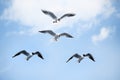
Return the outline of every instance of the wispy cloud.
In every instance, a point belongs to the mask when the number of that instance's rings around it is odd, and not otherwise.
[[[46,0],[15,0],[11,0],[11,6],[10,6],[4,10],[3,14],[1,15],[1,19],[4,19],[14,21],[22,24],[23,25],[29,26],[32,28],[28,30],[30,31],[34,34],[37,31],[43,29],[60,29],[65,27],[74,26],[75,23],[81,21],[87,22],[91,20],[91,19],[95,19],[100,15],[108,17],[115,11],[115,8],[111,5],[111,1],[109,0],[90,0],[92,1],[86,0],[69,0],[71,1],[65,0],[50,0],[52,1]],[[57,24],[52,24],[52,19],[45,15],[41,12],[41,9],[49,10],[54,12],[57,16],[60,16],[65,13],[69,12],[76,13],[76,16],[70,19],[66,18],[66,21],[65,19],[59,23]],[[87,24],[85,23],[80,23],[82,24]]]
[[[96,35],[93,35],[92,38],[93,43],[97,44],[97,43],[102,41],[106,39],[111,35],[109,34],[113,31],[109,28],[103,27],[102,29],[101,27],[100,33]]]

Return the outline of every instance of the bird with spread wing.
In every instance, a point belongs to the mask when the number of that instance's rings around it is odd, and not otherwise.
[[[90,57],[88,58],[95,62],[94,58],[93,57],[90,53],[84,54],[83,55],[83,56],[80,55],[76,53],[70,57],[66,62],[66,63],[70,61],[71,59],[75,57],[76,58],[78,58],[78,63],[82,62],[80,61],[84,59],[84,57]]]
[[[17,53],[13,56],[11,57],[13,58],[21,54],[23,54],[28,57],[26,58],[27,62],[33,55],[37,54],[39,58],[40,57],[42,59],[44,59],[40,52],[38,52],[38,51],[34,53],[34,52],[31,54],[26,51],[27,50],[23,50]]]
[[[43,33],[47,33],[53,36],[55,41],[57,41],[59,37],[60,38],[62,36],[66,36],[68,38],[73,38],[73,36],[69,35],[71,34],[65,33],[57,34],[51,30],[43,30],[38,32]]]
[[[53,12],[45,10],[41,10],[44,14],[48,15],[53,19],[54,19],[53,23],[56,23],[62,19],[66,17],[72,17],[76,15],[73,13],[67,13],[63,15],[59,18],[57,18],[57,17]]]

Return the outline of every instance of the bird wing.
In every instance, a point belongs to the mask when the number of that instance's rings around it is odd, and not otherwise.
[[[88,54],[85,55],[89,57],[89,59],[90,59],[95,62],[95,60],[92,55],[93,54],[88,53]]]
[[[81,55],[78,55],[77,53],[73,55],[66,61],[66,63],[72,59],[74,57],[79,57]]]
[[[66,63],[70,61],[74,56],[71,56],[66,62]]]
[[[19,52],[13,56],[13,58],[21,54],[23,54],[27,56],[31,55],[27,52],[28,51],[23,50]]]
[[[44,33],[48,33],[52,35],[53,36],[55,36],[57,34],[55,33],[51,30],[42,30],[44,31],[40,31],[38,32]]]
[[[66,14],[65,14],[58,19],[60,21],[62,18],[67,17],[72,17],[76,15],[72,13],[68,13]]]
[[[44,59],[41,53],[37,51],[38,52],[33,53],[34,56],[35,54],[39,56],[37,57],[41,57],[39,58]]]
[[[57,18],[54,13],[50,12],[51,11],[41,10],[44,14],[48,15],[54,19],[56,20]]]
[[[65,36],[69,38],[73,38],[74,37],[67,33],[62,33],[58,36]]]
[[[82,56],[76,53],[77,54],[72,55],[77,58],[82,57]]]

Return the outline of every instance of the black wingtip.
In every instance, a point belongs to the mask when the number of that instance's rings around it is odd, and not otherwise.
[[[69,38],[75,38],[73,36],[69,36]]]
[[[95,60],[92,61],[97,62]]]
[[[42,9],[41,9],[42,12],[46,11]]]
[[[37,32],[44,33],[45,33],[45,31],[39,31]]]
[[[45,10],[41,9],[41,10],[44,14],[49,13]]]
[[[74,38],[72,35],[71,38]]]
[[[44,59],[41,55],[41,59],[43,59],[44,61]]]

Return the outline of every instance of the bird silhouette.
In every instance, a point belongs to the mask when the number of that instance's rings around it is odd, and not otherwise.
[[[32,56],[36,54],[42,59],[44,59],[41,54],[41,53],[37,51],[37,52],[34,53],[34,52],[31,54],[26,51],[27,50],[23,50],[17,53],[13,56],[11,57],[13,58],[21,54],[23,54],[28,57],[26,57],[27,62]]]
[[[93,57],[90,53],[84,54],[83,55],[83,56],[80,55],[76,53],[70,57],[66,62],[66,63],[70,61],[73,57],[78,58],[78,63],[82,62],[80,61],[84,59],[84,57],[90,57],[88,58],[95,62],[95,61]]]
[[[66,17],[72,17],[76,15],[73,13],[67,13],[63,15],[59,18],[57,18],[57,17],[53,12],[45,10],[41,10],[44,14],[48,15],[53,19],[54,19],[53,23],[56,23],[62,19]]]
[[[68,38],[73,38],[73,36],[69,35],[71,34],[65,33],[57,34],[51,30],[44,30],[42,31],[38,31],[41,33],[47,33],[53,36],[55,41],[57,41],[59,37],[60,38],[62,36],[66,36]]]

